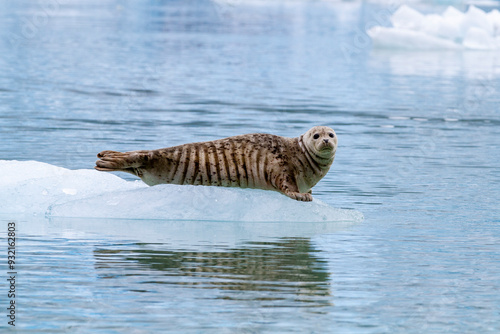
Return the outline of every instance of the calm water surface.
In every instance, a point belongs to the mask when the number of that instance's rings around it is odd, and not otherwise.
[[[266,132],[295,137],[317,123],[331,125],[339,134],[339,149],[332,170],[314,190],[316,197],[332,206],[360,210],[366,221],[352,227],[303,225],[298,229],[282,223],[248,225],[243,223],[81,220],[3,217],[18,222],[18,331],[37,333],[138,333],[161,332],[200,333],[496,333],[500,331],[500,107],[500,55],[496,53],[393,52],[372,50],[361,30],[385,7],[356,3],[308,2],[278,2],[250,4],[236,0],[217,5],[208,1],[65,1],[2,1],[0,5],[0,159],[40,161],[72,169],[93,167],[96,153],[104,149],[125,150],[156,148],[253,132]],[[1,284],[2,310],[7,287]],[[8,328],[3,310],[0,328]],[[442,11],[441,7],[425,7],[429,11]],[[7,269],[2,259],[2,282]]]

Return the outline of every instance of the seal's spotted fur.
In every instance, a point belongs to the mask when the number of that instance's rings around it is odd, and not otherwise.
[[[246,134],[213,141],[186,144],[157,150],[145,150],[128,152],[104,151],[99,153],[95,169],[102,171],[122,171],[136,175],[149,185],[165,183],[187,185],[197,185],[252,188],[278,191],[296,200],[312,201],[311,189],[328,171],[334,159],[337,146],[337,137],[332,129],[318,125],[296,139],[267,134]]]

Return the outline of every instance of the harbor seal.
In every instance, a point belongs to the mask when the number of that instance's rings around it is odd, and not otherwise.
[[[139,177],[147,184],[151,186],[164,183],[186,185],[197,185],[251,188],[277,191],[293,199],[301,201],[312,201],[312,188],[325,176],[334,160],[338,142],[334,129],[324,126],[315,126],[299,137],[291,138],[259,133],[240,135],[212,141],[192,143],[155,150],[143,150],[127,152],[103,151],[98,154],[95,169],[102,171],[118,171],[130,173]]]

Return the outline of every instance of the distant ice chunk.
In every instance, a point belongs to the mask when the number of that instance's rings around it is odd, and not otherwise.
[[[391,16],[392,27],[373,27],[366,32],[372,38],[374,48],[420,50],[457,50],[462,49],[485,50],[500,50],[500,12],[496,9],[487,13],[474,6],[470,6],[465,14],[454,7],[448,7],[441,15],[437,14],[424,15],[404,4]]]
[[[264,222],[269,221],[310,222],[358,222],[363,220],[363,216],[359,211],[336,209],[316,199],[312,202],[297,202],[277,192],[249,189],[195,186],[163,185],[149,187],[140,181],[126,181],[112,174],[99,172],[94,170],[70,170],[35,161],[0,161],[0,190],[1,215],[10,214],[23,214],[54,217],[100,218],[184,220]]]

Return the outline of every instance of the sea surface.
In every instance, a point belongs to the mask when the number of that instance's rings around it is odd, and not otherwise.
[[[339,147],[330,173],[313,189],[313,196],[332,207],[360,211],[365,220],[351,224],[229,222],[51,218],[40,215],[17,216],[1,206],[0,330],[13,329],[7,322],[7,223],[16,223],[16,330],[20,333],[500,333],[500,53],[496,52],[411,52],[373,49],[364,28],[380,23],[388,25],[387,16],[398,7],[395,3],[308,1],[212,1],[24,0],[0,2],[0,159],[43,162],[68,169],[93,169],[98,151],[152,149],[261,131],[295,138],[315,125],[330,125],[338,133]],[[445,6],[425,4],[418,9],[441,14]]]

